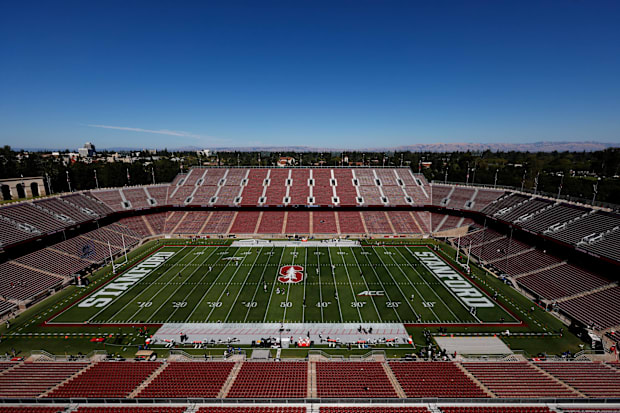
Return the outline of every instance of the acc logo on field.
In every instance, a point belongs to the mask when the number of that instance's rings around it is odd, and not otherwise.
[[[278,281],[285,283],[300,283],[303,279],[303,273],[304,267],[297,265],[289,265],[285,266],[282,266],[279,271],[280,276],[278,277]]]
[[[372,291],[366,290],[368,291],[363,291],[357,294],[357,296],[384,296],[384,291],[379,291],[381,290],[376,291]]]

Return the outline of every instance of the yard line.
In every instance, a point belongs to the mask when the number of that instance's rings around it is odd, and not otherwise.
[[[386,270],[392,280],[399,290],[405,301],[410,308],[414,315],[418,318],[420,318],[420,316],[415,310],[411,304],[410,301],[406,295],[405,295],[397,281],[393,277],[391,272],[375,249],[373,245],[372,249],[375,254],[379,259],[379,260]],[[437,316],[433,311],[433,313],[437,318]],[[419,294],[419,292],[416,288],[416,292],[418,292]]]
[[[444,305],[448,310],[457,320],[462,321],[460,317],[459,317],[454,313],[449,305],[439,296],[435,290],[425,279],[400,251],[400,248],[396,247],[395,249],[407,263],[419,276],[422,280],[429,288],[433,293]],[[433,313],[437,317],[431,306],[430,309]],[[407,276],[409,283],[413,285]],[[393,261],[398,265],[394,259]],[[419,294],[418,290],[415,291]],[[405,273],[401,269],[401,272]],[[400,265],[399,268],[400,270]],[[438,320],[441,321],[443,320]]]
[[[205,273],[201,278],[199,282],[195,284],[191,291],[184,297],[183,301],[186,302],[188,298],[202,282],[204,279],[208,274],[208,272],[205,272]],[[217,251],[217,248],[213,248],[213,252],[207,256],[207,257],[203,262],[203,264],[210,259],[213,254]],[[177,312],[180,307],[176,307],[166,320],[166,322]]]
[[[111,316],[107,320],[113,320],[113,318],[123,310],[130,304],[133,303],[136,297],[134,297],[126,304],[117,311]],[[173,264],[165,271],[158,277],[156,279],[153,283],[156,282],[168,272],[176,266],[176,264]],[[90,322],[102,312],[110,306],[105,306],[99,311],[90,318],[89,318],[88,322]],[[121,295],[123,295],[141,282],[138,282],[134,284],[127,290]],[[177,254],[181,254],[187,247],[183,247]],[[187,257],[185,256],[180,259],[180,261],[184,260]],[[115,300],[110,304],[113,304]]]
[[[209,287],[203,295],[199,301],[194,307],[191,313],[186,317],[186,321],[191,319],[191,317],[202,302],[208,293],[215,284],[221,275],[222,274],[224,273],[231,261],[232,260],[227,260],[226,264],[224,266],[220,272],[217,275]],[[229,246],[225,248],[227,252],[229,250],[231,246]],[[216,249],[220,249],[220,247],[215,247]],[[238,247],[235,253],[240,249]],[[218,260],[219,261],[221,260],[221,256]],[[213,265],[217,264],[217,262]],[[223,253],[222,256],[224,255]]]
[[[276,271],[276,275],[273,282],[268,302],[266,308],[264,317],[263,322],[266,322],[266,319],[268,311],[270,306],[271,300],[276,283],[278,280],[278,275],[282,262],[282,257],[284,256],[284,252],[286,248],[287,247],[282,247],[282,252],[280,256],[278,265]]]
[[[347,276],[351,290],[354,301],[355,302],[357,303],[357,301],[355,293],[352,286],[351,279],[349,275],[348,268],[346,263],[344,260],[344,255],[341,255],[341,257]],[[360,308],[356,306],[358,313],[361,322],[365,322],[361,314]],[[341,251],[342,253],[342,248],[339,246],[338,248],[340,253]]]
[[[362,268],[353,250],[351,252],[355,260],[360,272],[361,277],[363,281],[367,291],[370,290],[370,289],[363,274]],[[373,296],[370,296],[371,300],[379,318],[382,323],[384,321],[383,320],[377,306]],[[385,291],[387,297],[387,293],[384,287],[384,293]],[[397,312],[396,315],[400,318]],[[378,275],[376,279],[379,279]],[[392,310],[396,311],[395,309]],[[380,279],[379,282],[381,282]],[[375,274],[376,276],[376,271]]]
[[[230,277],[228,282],[222,290],[222,291],[217,300],[217,302],[221,302],[223,296],[228,289],[229,286],[232,281],[235,277],[238,271],[242,268],[243,264],[247,258],[247,257],[252,254],[246,254],[241,262],[241,264],[238,264],[232,276]],[[207,322],[211,316],[211,315],[216,308],[217,307],[212,307],[211,311],[209,313],[205,319],[204,321]],[[257,253],[257,257],[254,262],[255,262],[259,255]],[[246,274],[246,279],[244,280],[247,280],[247,276]],[[251,248],[249,251],[251,252]],[[230,307],[232,308],[232,304]]]
[[[330,250],[330,247],[327,247],[329,261],[330,263],[330,269],[332,273],[333,282],[334,282],[335,293],[336,297],[334,297],[336,300],[338,307],[340,315],[341,321],[342,323],[344,320],[340,304],[340,301],[338,293],[337,283],[335,277],[335,269],[332,262]]]
[[[261,285],[261,282],[264,282],[264,276],[265,272],[269,265],[268,265],[271,259],[272,254],[270,257],[267,261],[267,263],[263,266],[263,270],[261,276],[261,281],[256,283],[258,284],[257,285],[254,294],[252,298],[252,302],[255,302],[256,295]],[[245,322],[247,322],[247,318],[252,307],[248,307],[244,321]],[[274,248],[272,244],[271,251],[269,252],[273,252]]]
[[[185,285],[185,282],[181,282],[179,285],[162,303],[151,315],[147,320],[147,322],[151,320],[154,315],[159,311],[178,290]],[[152,298],[158,297],[159,293],[166,289],[166,288],[176,277],[172,277],[165,286],[158,290],[158,291]],[[200,268],[200,264],[188,275],[187,279],[191,278]],[[208,260],[209,256],[205,259],[200,263],[203,263]],[[190,263],[190,264],[196,259],[201,255],[196,255],[196,257]],[[140,310],[139,310],[132,316],[131,321],[133,318]]]
[[[449,288],[445,289],[468,311],[470,310],[469,309]],[[438,278],[434,273],[434,272],[429,270],[430,273],[444,286],[444,285],[443,281]],[[470,313],[478,322],[482,323],[482,321],[474,314]],[[406,248],[410,254],[414,257],[416,257],[415,256],[411,250],[407,246]],[[445,262],[442,258],[435,254],[441,260]],[[426,269],[427,267],[419,260]],[[451,268],[452,268],[449,264],[445,263]]]
[[[304,269],[305,273],[304,280],[303,299],[302,306],[302,322],[305,322],[305,318],[306,298],[306,284],[308,276],[307,260],[308,254],[308,248],[304,248]]]
[[[289,301],[289,297],[291,285],[290,282],[287,287],[287,292],[286,299],[287,303]],[[295,245],[293,252],[293,265],[295,265],[295,261],[297,257],[296,252],[297,247]],[[282,322],[284,322],[286,319],[287,306],[286,308],[285,306],[284,310]]]
[[[321,270],[320,267],[321,267],[320,260],[320,252],[317,246],[316,248],[315,255],[317,258],[317,271],[319,282],[319,288],[320,302],[324,301],[323,300],[322,295],[322,285],[320,275]],[[321,318],[321,322],[324,322],[323,308],[324,307],[320,306]]]
[[[234,307],[234,305],[237,301],[243,288],[244,288],[248,278],[252,271],[263,249],[263,247],[259,247],[261,248],[257,251],[257,256],[253,263],[251,268],[250,269],[247,273],[246,277],[243,284],[239,290],[237,296],[236,296],[234,301],[230,304],[230,308],[229,311],[226,316],[225,321],[225,323],[228,319]],[[233,277],[231,277],[231,281]]]

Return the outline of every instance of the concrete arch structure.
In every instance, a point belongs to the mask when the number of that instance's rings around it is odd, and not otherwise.
[[[38,196],[47,195],[47,190],[46,190],[43,177],[26,177],[22,178],[12,178],[0,180],[0,184],[2,200],[11,200],[36,197]]]

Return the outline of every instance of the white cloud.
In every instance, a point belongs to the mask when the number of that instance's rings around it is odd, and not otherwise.
[[[109,129],[128,131],[136,132],[157,134],[175,136],[182,137],[186,137],[194,139],[200,139],[211,138],[207,136],[203,136],[183,131],[178,131],[162,129],[158,130],[147,129],[130,127],[114,126],[106,125],[98,125],[90,124],[86,126],[91,127]]]

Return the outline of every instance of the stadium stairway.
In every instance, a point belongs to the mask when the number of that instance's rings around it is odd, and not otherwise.
[[[384,360],[381,363],[385,372],[395,391],[398,396],[398,398],[405,398],[407,397],[405,392],[398,381],[396,377],[390,368],[388,363]]]
[[[15,261],[10,261],[12,264],[34,271],[46,274],[51,276],[63,278],[69,278],[59,274],[48,271],[44,269],[37,268],[26,264]]]
[[[58,383],[54,386],[50,388],[45,392],[39,395],[39,398],[45,398],[54,391],[66,383],[72,380],[78,376],[79,375],[85,372],[94,366],[97,363],[90,363],[89,365],[82,369],[78,371],[77,371],[72,375],[68,377],[64,380]]]
[[[158,376],[168,367],[168,363],[164,362],[145,380],[132,391],[127,397],[128,398],[133,399],[143,390]]]
[[[226,398],[236,379],[241,369],[243,361],[235,362],[235,366],[232,368],[228,378],[220,390],[219,394],[218,394],[217,398],[222,399]]]
[[[144,222],[147,228],[150,232],[152,236],[156,235],[156,233],[148,219],[145,218],[145,216],[141,216],[141,218]]]
[[[529,363],[533,368],[537,370],[542,374],[548,377],[553,380],[558,382],[568,390],[570,390],[576,393],[581,397],[586,398],[588,397],[577,389],[569,385],[564,381],[554,376],[550,373],[540,367],[535,363]]]
[[[618,286],[618,282],[613,282],[608,284],[607,284],[597,288],[593,289],[569,296],[564,297],[554,300],[555,302],[559,303],[567,301],[573,299],[585,296],[591,295],[591,294],[614,288]]]
[[[550,270],[559,266],[567,264],[566,260],[563,261],[549,265],[545,267],[538,268],[531,271],[515,275],[515,276],[511,277],[516,280],[522,277],[538,273],[543,271]]]
[[[307,383],[308,384],[307,389],[307,396],[310,398],[317,398],[316,371],[316,366],[315,362],[308,362],[308,372],[307,374],[308,378]]]
[[[470,372],[466,369],[464,367],[460,362],[456,362],[455,364],[465,375],[467,377],[471,380],[488,395],[488,397],[492,398],[496,398],[497,396],[486,386],[479,380]]]
[[[510,259],[534,250],[536,249],[535,247],[531,247],[531,248],[518,251],[512,254],[505,256],[500,257],[490,260],[487,261],[488,264],[492,264],[497,262],[501,262],[503,260]]]

